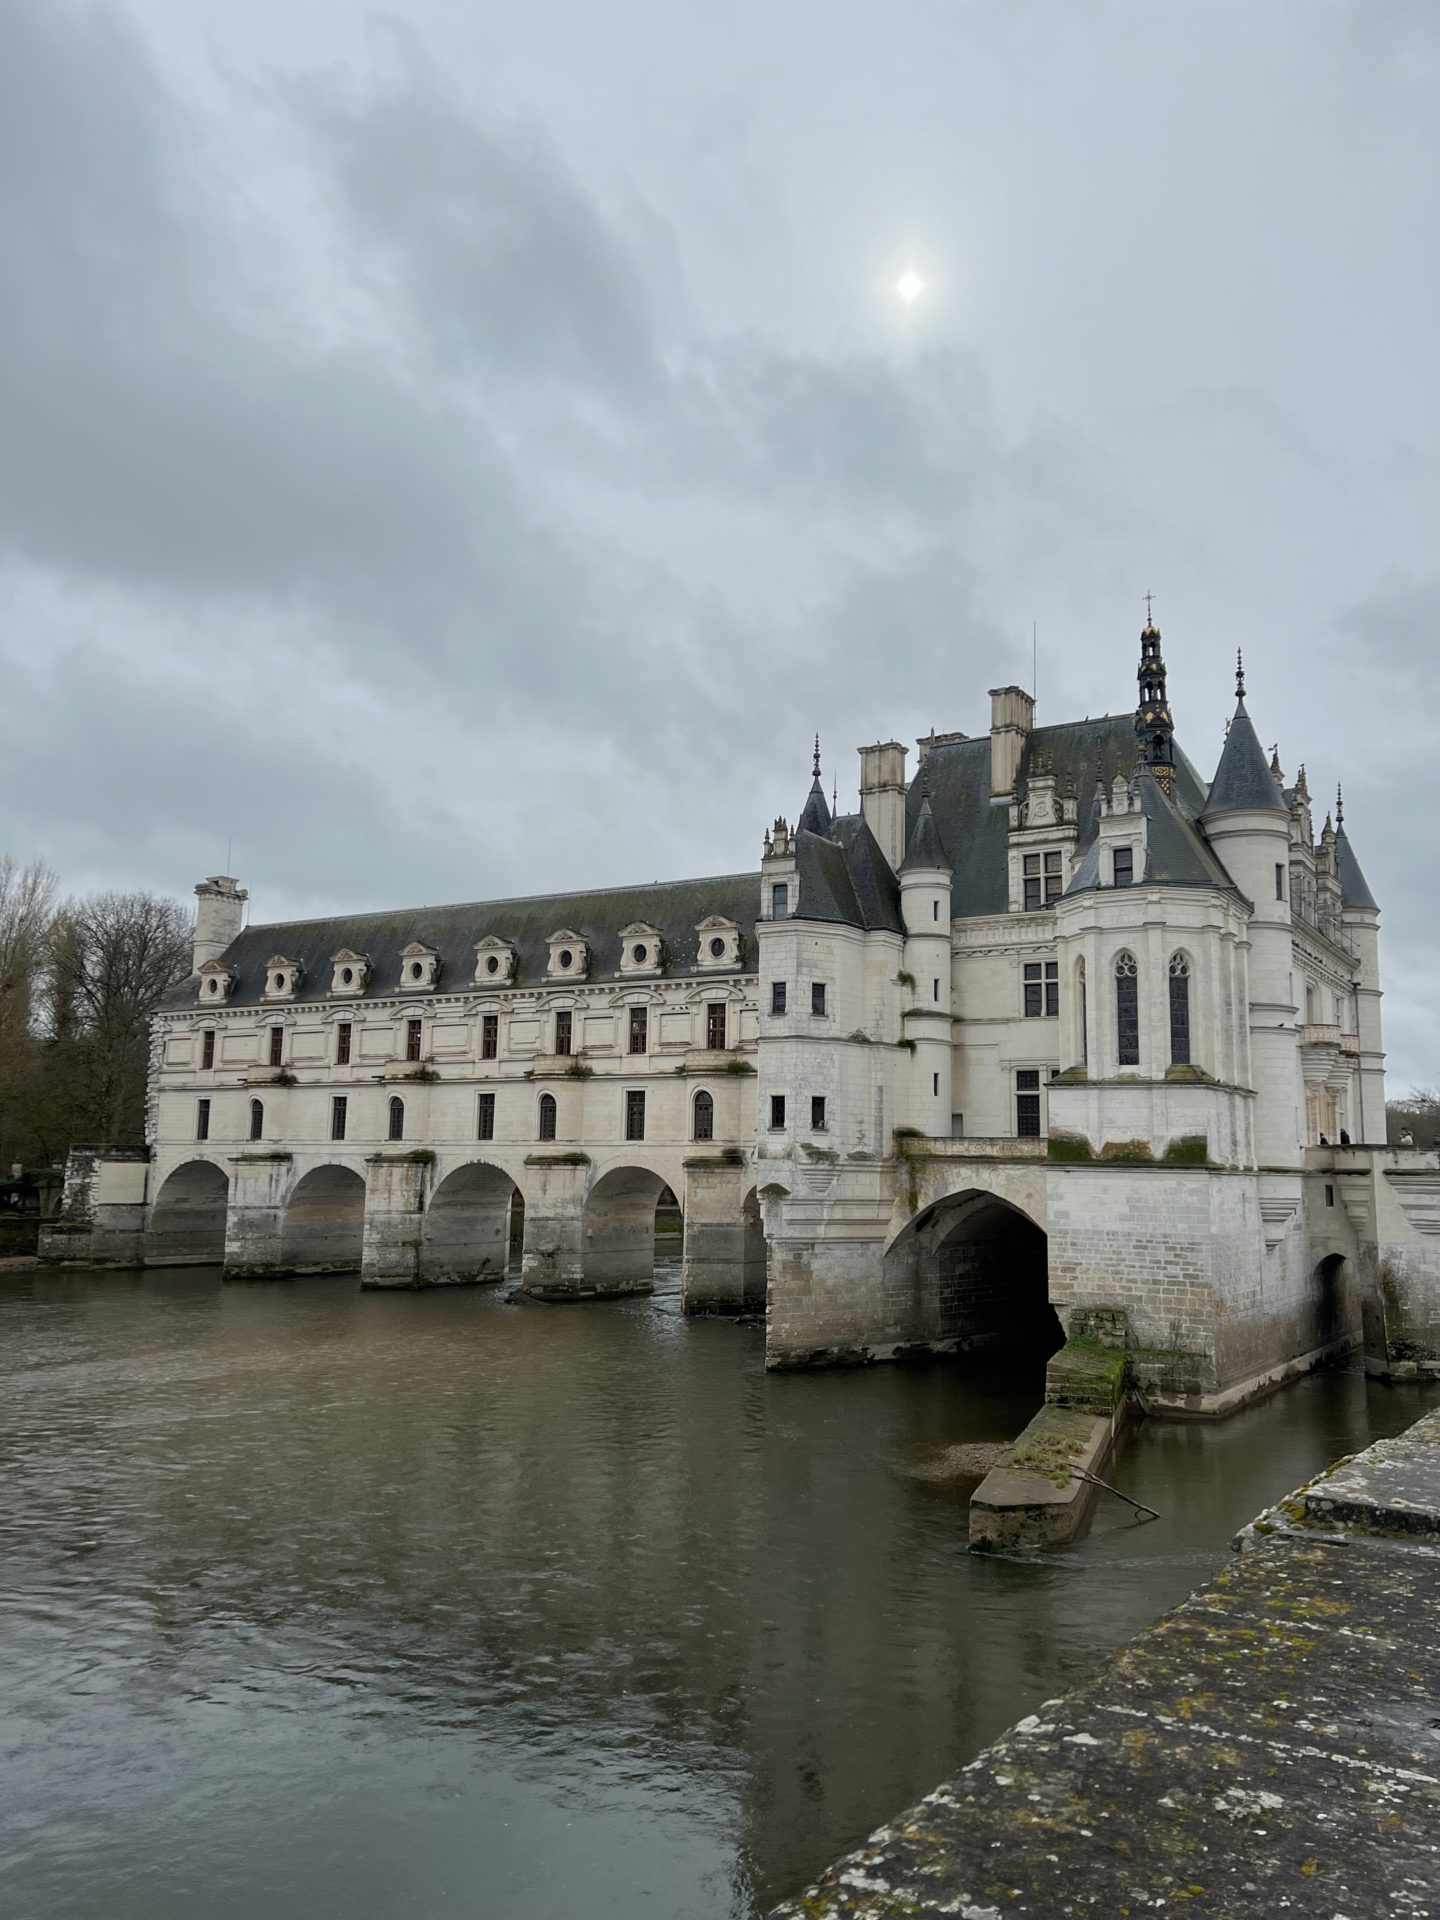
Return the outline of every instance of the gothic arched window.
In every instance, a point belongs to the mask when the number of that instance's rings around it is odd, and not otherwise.
[[[262,1138],[263,1130],[263,1103],[258,1099],[252,1099],[249,1104],[249,1140],[258,1141]]]
[[[1088,1008],[1086,970],[1085,962],[1082,957],[1076,964],[1077,1016],[1080,1044],[1080,1058],[1082,1064],[1088,1064]]]
[[[1117,1061],[1120,1066],[1139,1065],[1138,968],[1134,956],[1126,950],[1118,956],[1115,963],[1115,979],[1117,1026]]]
[[[388,1111],[388,1139],[395,1142],[404,1138],[404,1102],[398,1097],[392,1097],[389,1102]]]
[[[538,1112],[538,1137],[542,1140],[555,1140],[557,1136],[557,1105],[554,1097],[547,1093],[540,1096]]]
[[[710,1093],[702,1090],[695,1095],[693,1106],[693,1138],[697,1141],[708,1141],[714,1138],[714,1122],[713,1099]]]
[[[1188,1065],[1191,1061],[1190,1012],[1190,965],[1184,954],[1176,953],[1171,959],[1169,966],[1169,996],[1170,1058],[1173,1065]]]

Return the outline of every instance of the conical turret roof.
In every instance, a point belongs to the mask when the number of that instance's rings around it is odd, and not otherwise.
[[[1378,905],[1369,888],[1342,823],[1335,837],[1335,858],[1343,906],[1378,912]]]
[[[1240,694],[1204,809],[1207,818],[1223,812],[1268,812],[1284,816],[1288,810]]]
[[[798,828],[822,835],[828,835],[831,829],[832,819],[830,808],[823,791],[820,779],[817,773],[797,824]]]
[[[951,866],[943,851],[930,804],[929,796],[927,791],[910,829],[905,853],[901,865],[901,872],[924,869],[951,872]]]

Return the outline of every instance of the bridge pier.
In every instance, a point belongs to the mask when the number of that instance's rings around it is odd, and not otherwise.
[[[224,1279],[281,1277],[285,1270],[282,1262],[284,1198],[292,1176],[292,1156],[283,1152],[235,1156],[226,1219],[223,1265]]]
[[[763,1228],[748,1166],[741,1160],[716,1156],[687,1159],[683,1206],[684,1234],[682,1301],[686,1314],[740,1315],[764,1313],[766,1298],[766,1252]]]
[[[421,1251],[431,1159],[410,1154],[375,1154],[367,1160],[361,1280],[362,1289],[413,1288],[421,1286]]]
[[[522,1256],[522,1286],[536,1298],[553,1299],[582,1298],[595,1290],[587,1286],[584,1268],[584,1229],[585,1195],[589,1166],[587,1155],[560,1154],[527,1156],[526,1165],[532,1175],[527,1185]]]

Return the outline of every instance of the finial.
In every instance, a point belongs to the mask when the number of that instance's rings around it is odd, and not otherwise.
[[[1236,662],[1236,693],[1237,699],[1243,699],[1245,692],[1245,681],[1243,663],[1243,652],[1237,647]]]
[[[820,739],[817,731],[814,744],[813,773],[814,778],[819,778],[821,768]]]
[[[838,816],[838,775],[832,778],[832,816]]]
[[[1343,826],[1344,820],[1343,797],[1343,787],[1337,783],[1335,817],[1337,830]]]
[[[1152,604],[1153,595],[1148,590],[1144,597],[1147,610],[1146,631],[1153,629]]]
[[[930,790],[929,768],[928,757],[920,764],[920,770],[922,793],[922,804],[929,800]]]

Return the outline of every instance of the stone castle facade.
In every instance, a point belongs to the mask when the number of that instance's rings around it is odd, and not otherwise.
[[[76,1158],[52,1256],[222,1262],[233,1277],[358,1269],[369,1287],[430,1285],[519,1274],[532,1295],[571,1299],[650,1287],[657,1208],[679,1205],[686,1309],[765,1314],[768,1361],[808,1365],[1001,1340],[1055,1341],[1078,1312],[1123,1326],[1154,1401],[1216,1412],[1355,1339],[1361,1313],[1382,1371],[1440,1357],[1440,1172],[1429,1157],[1386,1153],[1377,908],[1347,836],[1339,801],[1317,835],[1303,766],[1291,782],[1261,748],[1242,693],[1208,783],[1175,741],[1160,633],[1146,622],[1134,713],[1037,727],[1032,696],[1012,685],[992,692],[989,732],[928,737],[861,748],[859,812],[833,815],[816,765],[799,817],[766,830],[758,872],[636,888],[244,928],[245,893],[227,876],[198,886],[194,975],[157,1014],[145,1147]]]

